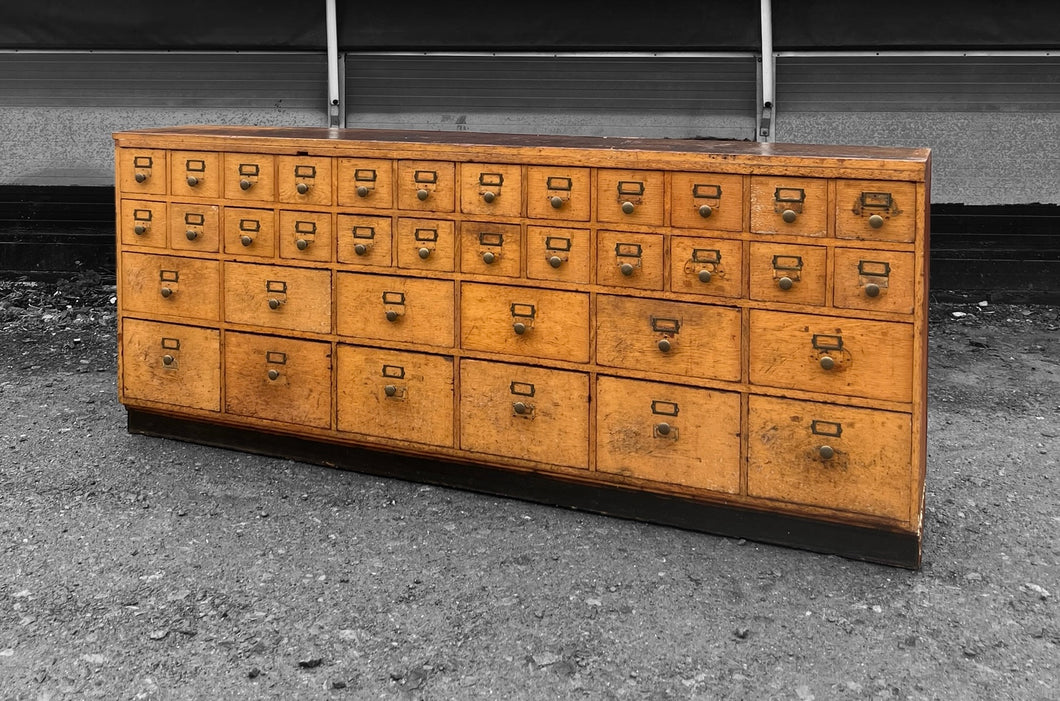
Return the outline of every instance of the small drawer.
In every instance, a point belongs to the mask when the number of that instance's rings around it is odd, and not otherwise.
[[[589,169],[558,166],[529,166],[527,170],[527,214],[529,218],[577,221],[588,221],[590,217],[590,182]]]
[[[461,272],[509,277],[519,277],[521,273],[521,254],[522,248],[521,229],[519,225],[482,222],[463,222],[460,227],[461,235]]]
[[[220,411],[220,333],[216,330],[129,319],[123,319],[122,324],[122,384],[124,401],[136,400],[154,402],[209,411]]]
[[[743,296],[743,244],[739,241],[696,237],[670,236],[671,288],[674,292],[736,298]]]
[[[588,465],[589,441],[589,383],[587,374],[507,364],[470,360],[462,360],[460,366],[461,395],[460,400],[460,448],[471,452],[515,458],[539,463],[586,469]]]
[[[750,382],[760,385],[903,402],[912,401],[912,383],[913,332],[911,324],[834,318],[760,310],[750,310]]]
[[[600,376],[597,381],[596,425],[597,471],[663,483],[730,493],[739,493],[740,482],[740,394],[667,384]]]
[[[163,202],[158,202],[134,200],[121,200],[120,236],[122,244],[128,246],[143,246],[157,248],[167,248],[167,205]]]
[[[169,153],[170,173],[170,194],[175,197],[203,197],[216,198],[220,196],[222,176],[221,169],[221,154],[212,152],[174,151]]]
[[[388,160],[372,159],[340,158],[337,163],[338,173],[338,204],[344,206],[372,209],[390,209],[393,205],[393,183],[392,162]]]
[[[429,212],[453,212],[455,208],[455,167],[453,163],[434,161],[398,161],[398,180],[397,183],[398,207],[403,210]]]
[[[535,288],[463,283],[461,287],[461,346],[466,349],[579,362],[589,362],[589,297],[587,293],[559,291]]]
[[[662,225],[663,221],[665,195],[663,173],[654,171],[600,169],[598,173],[597,216],[598,221],[637,225],[656,226]]]
[[[260,154],[226,153],[224,157],[224,194],[227,199],[244,201],[265,202],[273,202],[276,196],[275,160],[273,156]]]
[[[277,156],[277,185],[279,202],[303,205],[332,205],[332,159],[327,157],[291,156]]]
[[[828,216],[827,181],[822,179],[804,178],[785,178],[757,176],[751,178],[751,231],[755,233],[826,237]]]
[[[320,212],[292,211],[281,210],[279,216],[279,251],[281,257],[296,260],[327,262],[332,260],[333,251],[331,214]]]
[[[517,165],[487,164],[479,164],[465,163],[460,166],[460,210],[466,214],[511,217],[519,217],[522,212],[522,186],[521,167]]]
[[[225,332],[225,411],[230,414],[327,429],[331,427],[331,343],[241,333]]]
[[[916,208],[916,185],[910,182],[838,180],[836,190],[836,237],[846,239],[879,240],[901,242],[912,242],[915,236]]]
[[[392,221],[390,217],[382,217],[346,214],[338,214],[337,219],[337,256],[339,262],[374,267],[390,267],[392,263],[391,251],[392,247]]]
[[[424,444],[452,447],[454,439],[454,365],[451,357],[368,348],[339,344],[337,348],[337,430],[388,439]]]
[[[527,274],[529,278],[543,280],[585,284],[590,282],[590,261],[591,247],[589,230],[532,225],[527,227]]]
[[[743,230],[743,178],[739,175],[682,172],[672,174],[671,178],[671,223],[674,228],[689,228],[739,232]]]
[[[599,365],[729,381],[739,381],[741,377],[741,317],[738,309],[716,306],[606,295],[599,295],[597,299],[596,360]]]
[[[399,218],[395,240],[397,264],[402,268],[443,272],[450,272],[454,271],[455,249],[455,223],[449,220],[417,219]]]
[[[181,203],[170,203],[168,215],[170,248],[177,250],[208,252],[218,252],[220,243],[219,222],[219,207],[215,205],[200,205]]]
[[[139,194],[165,195],[167,191],[167,151],[159,149],[123,149],[118,149],[118,165],[120,176],[120,188],[122,193]]]
[[[337,331],[340,335],[363,339],[414,343],[437,347],[449,348],[453,346],[455,321],[454,316],[455,302],[454,283],[450,281],[349,273],[337,273]]]
[[[750,244],[750,298],[757,300],[821,306],[825,304],[826,298],[827,270],[826,266],[827,248],[819,246],[788,245],[756,242]]]
[[[229,255],[271,258],[275,256],[276,247],[275,226],[275,212],[270,209],[256,209],[232,207],[224,207],[224,250]]]
[[[217,261],[125,252],[122,256],[122,287],[121,304],[123,311],[174,316],[189,319],[216,321],[219,316],[219,265]]]
[[[331,271],[281,266],[226,262],[224,268],[225,320],[229,322],[274,328],[323,333],[331,331]]]
[[[833,254],[835,268],[834,273],[834,307],[882,311],[910,314],[914,311],[914,257],[912,253],[836,248]]]
[[[770,499],[788,504],[802,504],[871,515],[908,523],[912,509],[911,485],[917,482],[911,471],[911,417],[907,414],[756,396],[749,397],[748,496]]]
[[[611,231],[598,231],[597,236],[597,284],[648,290],[663,290],[664,243],[662,234],[639,234]]]

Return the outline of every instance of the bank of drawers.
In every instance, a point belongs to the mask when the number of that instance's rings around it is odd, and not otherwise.
[[[220,417],[269,430],[308,429],[337,440],[401,447],[489,463],[587,475],[599,481],[821,513],[850,514],[911,528],[920,518],[914,428],[923,389],[913,366],[921,324],[917,313],[924,192],[915,178],[867,179],[817,169],[813,178],[762,167],[742,173],[676,168],[607,167],[591,152],[565,162],[481,162],[461,152],[454,159],[418,158],[416,146],[397,147],[395,155],[294,155],[279,142],[273,153],[173,148],[118,148],[122,401],[168,412]]]

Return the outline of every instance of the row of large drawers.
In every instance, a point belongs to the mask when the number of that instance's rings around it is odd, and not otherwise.
[[[742,381],[743,313],[736,307],[528,287],[226,262],[220,262],[195,260],[177,271],[178,258],[125,253],[123,257],[122,304],[126,313],[253,326],[270,329],[327,334],[379,344],[398,343],[581,363],[733,382]],[[910,401],[912,388],[912,327],[908,324],[750,309],[748,327],[750,383],[904,402]]]
[[[126,318],[122,322],[123,389],[127,398],[427,446],[436,446],[734,494],[741,493],[741,465],[747,464],[746,495],[845,510],[904,520],[909,502],[910,415],[754,395],[748,396],[746,461],[741,443],[742,410],[740,393],[506,363],[195,327]]]
[[[743,175],[598,168],[325,157],[137,149],[120,150],[120,191],[130,195],[161,195],[267,203],[278,202],[306,207],[340,205],[368,210],[399,209],[408,212],[460,212],[470,215],[659,226],[815,236],[831,235],[830,219],[834,220],[834,235],[841,238],[912,242],[916,216],[915,185],[909,182],[855,180],[755,175],[745,179]],[[834,182],[834,212],[828,206]],[[745,214],[745,187],[749,189],[749,207]]]

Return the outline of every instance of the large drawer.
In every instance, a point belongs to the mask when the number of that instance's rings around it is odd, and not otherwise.
[[[597,470],[659,482],[732,493],[738,493],[740,484],[740,395],[735,393],[600,376],[597,381]]]
[[[460,372],[460,447],[471,452],[512,457],[548,464],[582,468],[588,468],[589,440],[589,383],[587,374],[508,364],[469,360],[462,360]]]
[[[123,394],[126,400],[142,400],[211,411],[220,411],[220,333],[216,330],[130,319],[121,321],[122,379]]]
[[[351,273],[337,273],[337,331],[340,335],[371,340],[408,342],[438,347],[451,347],[454,341],[455,309],[454,283],[449,281]]]
[[[795,504],[804,504],[907,521],[911,513],[911,490],[917,479],[911,460],[911,418],[909,414],[837,406],[820,403],[751,396],[749,400],[748,495]]]
[[[750,380],[753,384],[904,402],[912,401],[913,328],[910,324],[847,319],[759,310],[752,310],[750,318]]]
[[[219,317],[219,265],[218,261],[171,256],[123,252],[121,256],[122,270],[121,305],[123,311],[175,316],[190,319],[216,321]]]
[[[225,321],[273,328],[321,333],[331,332],[331,271],[280,266],[226,262],[224,267]]]

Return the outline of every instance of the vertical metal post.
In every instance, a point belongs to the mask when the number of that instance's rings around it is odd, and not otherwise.
[[[342,126],[343,117],[340,113],[339,72],[339,64],[336,9],[336,0],[326,0],[326,24],[327,46],[328,82],[328,114],[330,127],[338,127]]]
[[[770,142],[774,141],[772,125],[774,116],[775,82],[775,59],[773,45],[771,6],[771,0],[761,0],[761,35],[762,39],[761,74],[761,104],[759,108],[759,113],[757,141]]]

